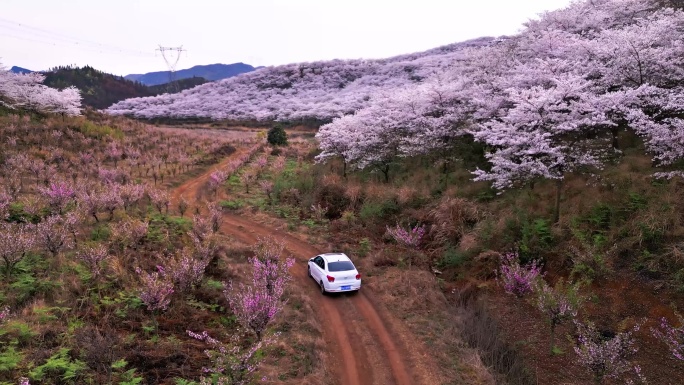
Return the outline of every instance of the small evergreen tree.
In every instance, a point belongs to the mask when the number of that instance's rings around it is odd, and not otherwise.
[[[268,143],[274,146],[283,145],[281,146],[287,145],[287,135],[284,129],[281,124],[275,124],[268,132],[267,139]]]

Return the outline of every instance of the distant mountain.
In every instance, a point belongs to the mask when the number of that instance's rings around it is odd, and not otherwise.
[[[99,109],[104,109],[119,101],[129,98],[160,95],[166,93],[171,93],[194,87],[207,82],[206,79],[197,77],[180,80],[173,85],[163,84],[149,87],[141,83],[125,79],[121,77],[97,70],[89,66],[77,67],[66,66],[55,68],[43,73],[45,77],[44,84],[50,87],[61,89],[75,85],[81,92],[83,105]]]
[[[22,74],[34,72],[32,71],[21,67],[15,66],[14,66],[10,68],[10,72],[15,73],[20,73]]]
[[[200,65],[187,69],[176,71],[175,75],[177,80],[195,77],[201,77],[210,81],[219,80],[232,77],[237,75],[255,70],[255,67],[242,63],[235,63],[231,64],[222,64]],[[169,71],[160,71],[158,72],[152,72],[144,74],[134,74],[126,75],[124,78],[128,80],[136,81],[149,86],[157,85],[169,82]]]

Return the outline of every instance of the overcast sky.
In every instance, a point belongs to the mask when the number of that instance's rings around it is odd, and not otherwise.
[[[167,70],[164,60],[155,50],[158,46],[175,47],[182,45],[187,50],[180,58],[177,70],[200,64],[243,62],[257,66],[332,59],[379,58],[425,50],[439,46],[482,36],[495,36],[517,33],[523,23],[541,12],[567,6],[571,0],[261,0],[2,0],[0,16],[0,63],[8,68],[15,65],[33,70],[43,70],[59,65],[90,65],[98,69],[119,75]]]

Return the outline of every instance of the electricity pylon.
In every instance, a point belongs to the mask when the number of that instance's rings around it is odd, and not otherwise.
[[[160,52],[166,63],[169,69],[169,86],[174,88],[176,92],[179,92],[179,88],[175,76],[175,71],[181,55],[182,51],[187,51],[182,46],[178,47],[164,47],[159,44],[159,48],[155,51],[160,51]],[[175,58],[172,52],[175,52]]]

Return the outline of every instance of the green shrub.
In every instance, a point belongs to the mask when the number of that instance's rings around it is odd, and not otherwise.
[[[469,253],[457,250],[451,246],[446,249],[438,261],[437,264],[439,268],[457,268],[463,265],[471,259],[471,255]]]
[[[647,198],[639,194],[634,192],[630,192],[628,197],[627,206],[627,210],[630,212],[634,212],[647,207],[648,206],[648,202]]]
[[[593,207],[585,220],[595,229],[600,230],[607,230],[610,228],[612,219],[614,215],[614,209],[609,205],[604,203],[600,203]]]
[[[37,333],[32,330],[30,326],[26,323],[22,321],[18,320],[11,320],[0,328],[0,336],[6,335],[12,340],[20,345],[23,345],[28,343],[35,337]]]
[[[370,201],[365,201],[361,207],[359,213],[359,217],[363,220],[369,220],[386,218],[394,214],[396,214],[401,210],[398,204],[395,200],[391,199],[380,202]]]
[[[281,124],[276,124],[268,131],[267,138],[268,143],[274,146],[283,146],[287,145],[287,134]]]
[[[359,245],[357,250],[357,254],[361,257],[365,257],[371,250],[372,248],[372,244],[369,238],[364,237],[359,241]]]
[[[542,218],[538,218],[533,220],[523,220],[521,228],[521,236],[519,242],[519,248],[523,262],[524,262],[529,258],[535,258],[540,254],[549,249],[549,247],[553,245],[554,241],[553,235],[551,229],[550,221]]]
[[[73,360],[69,355],[70,348],[61,348],[57,353],[53,355],[42,365],[38,366],[29,372],[29,375],[31,379],[42,381],[47,378],[57,379],[58,376],[63,381],[69,383],[74,383],[78,373],[87,367],[81,360]]]
[[[223,200],[219,202],[219,205],[223,208],[230,210],[237,210],[243,207],[244,206],[244,202],[240,201],[242,200]]]
[[[18,351],[12,346],[8,346],[0,355],[0,372],[7,372],[12,370],[16,368],[20,364],[24,357],[22,353]]]
[[[109,239],[111,235],[111,230],[107,224],[103,223],[97,223],[91,231],[90,240],[97,242],[101,241],[105,241]]]
[[[124,133],[120,129],[114,128],[107,126],[100,126],[96,124],[86,120],[80,126],[76,126],[75,129],[80,132],[86,136],[98,139],[101,139],[106,136],[121,140],[124,138]]]

